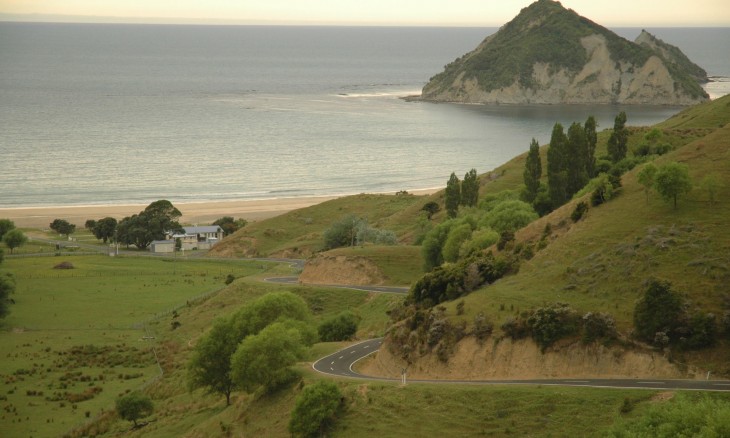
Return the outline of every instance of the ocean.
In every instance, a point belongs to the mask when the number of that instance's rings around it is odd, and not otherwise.
[[[444,186],[451,172],[463,176],[471,167],[485,173],[528,149],[533,137],[545,143],[555,121],[568,125],[594,114],[601,128],[611,127],[618,111],[627,111],[629,125],[648,125],[665,119],[682,109],[671,107],[571,106],[484,106],[406,102],[399,97],[419,93],[424,84],[445,65],[473,48],[497,28],[226,26],[12,23],[0,23],[0,207],[147,203],[161,198],[177,202],[262,199],[422,189]],[[719,80],[706,86],[713,98],[730,92],[730,28],[666,29],[646,29],[680,49]],[[640,29],[613,29],[631,40],[640,33]]]

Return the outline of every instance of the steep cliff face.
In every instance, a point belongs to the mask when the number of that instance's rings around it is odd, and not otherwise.
[[[519,15],[481,43],[476,49],[448,65],[443,72],[433,77],[423,89],[422,100],[490,104],[508,103],[517,104],[529,103],[548,104],[571,103],[689,105],[706,100],[707,96],[695,77],[685,70],[686,63],[673,63],[652,45],[632,43],[551,0],[539,0],[521,11]]]
[[[635,43],[646,47],[659,54],[668,65],[674,66],[678,69],[686,71],[689,74],[696,80],[701,83],[705,83],[709,81],[706,70],[694,63],[677,47],[663,41],[645,30],[642,30],[641,34],[636,38]]]

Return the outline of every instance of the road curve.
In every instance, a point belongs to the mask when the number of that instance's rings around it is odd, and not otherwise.
[[[450,380],[408,379],[407,382],[482,385],[532,385],[555,386],[574,386],[602,388],[673,390],[730,391],[730,380],[686,380],[646,378],[642,379],[614,379],[564,378],[562,379],[528,379],[520,380],[514,379],[492,380]],[[402,376],[384,377],[363,375],[352,370],[355,363],[376,352],[382,343],[384,338],[376,338],[354,344],[320,359],[313,363],[312,368],[320,373],[334,376],[372,380],[401,381]]]
[[[408,379],[407,382],[454,384],[483,385],[532,385],[555,386],[570,386],[604,388],[635,388],[659,390],[689,390],[712,391],[730,391],[730,380],[688,380],[647,378],[643,379],[612,379],[565,378],[561,379],[529,379],[519,380],[513,379],[491,380],[450,380]],[[386,381],[401,381],[402,376],[383,377],[363,375],[352,370],[355,363],[378,351],[384,338],[376,338],[356,343],[320,359],[312,363],[312,368],[316,371],[323,374],[340,377]],[[379,286],[341,285],[309,284],[309,286],[338,288],[359,290],[371,292],[404,294],[408,292],[408,288]],[[290,276],[268,278],[264,281],[283,284],[299,284],[298,277]],[[294,259],[258,259],[263,260],[290,263],[293,267],[302,269],[305,261]]]

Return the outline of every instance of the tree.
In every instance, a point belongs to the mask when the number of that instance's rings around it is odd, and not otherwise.
[[[207,387],[209,392],[223,394],[226,398],[226,404],[230,406],[230,396],[234,388],[233,381],[231,377],[230,360],[240,340],[238,335],[234,330],[233,320],[230,318],[217,320],[208,334],[202,338],[196,345],[191,359],[188,365],[188,386],[190,390],[201,387]]]
[[[526,187],[525,194],[525,200],[530,203],[534,202],[540,187],[540,182],[542,174],[542,166],[539,148],[539,143],[533,138],[531,142],[529,151],[526,159],[524,172],[523,173],[523,179]]]
[[[106,244],[108,240],[114,238],[117,231],[117,227],[118,223],[116,219],[111,217],[106,217],[95,222],[91,231],[97,239],[101,240]]]
[[[188,365],[188,385],[190,389],[205,387],[211,392],[225,395],[227,404],[230,404],[230,395],[235,387],[231,369],[231,359],[239,344],[248,336],[257,334],[270,324],[283,319],[307,322],[311,317],[309,309],[303,299],[289,292],[267,294],[245,305],[230,317],[217,320],[210,331],[196,344],[191,360]],[[313,330],[299,327],[300,335],[308,342],[314,342],[316,335]]]
[[[548,190],[551,202],[553,208],[557,208],[562,205],[567,201],[567,182],[566,159],[565,159],[567,144],[567,138],[560,123],[556,123],[553,128],[547,154],[547,169],[549,186]]]
[[[652,163],[647,163],[639,172],[637,175],[637,180],[644,188],[646,196],[646,201],[648,205],[649,199],[649,193],[655,182],[655,177],[657,170],[656,166]]]
[[[588,143],[585,131],[580,123],[572,123],[568,130],[566,149],[566,157],[565,155],[567,177],[566,186],[566,192],[568,199],[576,193],[588,183],[588,175],[586,163],[588,156]]]
[[[445,193],[445,207],[449,218],[455,218],[457,214],[459,205],[461,201],[461,189],[460,182],[457,176],[452,172],[446,186]]]
[[[116,411],[121,418],[133,422],[134,426],[138,427],[137,420],[150,415],[153,411],[153,405],[150,398],[138,392],[133,392],[125,396],[116,400]]]
[[[339,387],[334,382],[326,381],[319,381],[311,385],[306,386],[296,400],[296,403],[291,415],[291,419],[289,423],[289,430],[294,436],[309,437],[314,437],[323,435],[326,430],[334,421],[341,406],[343,397]]]
[[[444,262],[443,258],[442,249],[450,231],[451,227],[455,224],[456,220],[448,220],[435,227],[427,233],[423,240],[421,252],[424,260],[424,271],[430,271]]]
[[[28,239],[21,231],[17,229],[13,229],[4,234],[3,241],[10,250],[11,254],[13,253],[14,249],[19,247],[25,244]]]
[[[85,221],[84,228],[88,230],[93,232],[93,230],[96,225],[96,220],[90,219],[89,219]]]
[[[427,217],[430,221],[432,217],[436,213],[441,210],[440,209],[439,204],[433,201],[430,201],[423,206],[421,210],[426,212],[427,213]]]
[[[5,275],[0,275],[0,318],[6,317],[9,312],[10,295],[15,292],[15,284],[14,279],[10,273]]]
[[[63,219],[54,219],[54,221],[49,224],[50,229],[55,231],[59,234],[68,236],[74,233],[76,228],[76,224],[72,224],[67,221]]]
[[[653,343],[658,332],[664,333],[672,340],[676,339],[676,330],[681,324],[684,314],[684,301],[681,295],[672,290],[670,282],[651,279],[646,290],[635,306],[633,318],[636,336],[645,341]]]
[[[260,387],[264,388],[267,392],[291,380],[294,374],[290,367],[304,358],[306,352],[305,343],[302,335],[298,329],[283,322],[277,322],[266,327],[257,334],[246,337],[240,344],[231,358],[231,370],[234,383],[248,393],[252,393]]]
[[[14,222],[8,219],[0,219],[0,239],[2,239],[5,234],[9,231],[15,229],[15,225]]]
[[[674,208],[677,209],[677,197],[688,192],[692,189],[692,184],[689,175],[688,165],[675,162],[670,162],[660,167],[656,173],[654,187],[663,199],[667,201],[673,201]]]
[[[704,177],[701,183],[702,189],[706,191],[708,195],[708,199],[710,204],[714,205],[716,201],[716,197],[717,191],[721,186],[720,178],[717,173],[710,173]]]
[[[595,116],[589,116],[584,125],[584,128],[587,144],[585,161],[588,178],[592,178],[596,176],[596,164],[595,151],[597,143],[597,132],[596,130],[598,125],[594,117]]]
[[[459,225],[452,227],[443,245],[442,252],[443,260],[447,262],[456,262],[459,257],[459,251],[463,243],[471,238],[472,232],[472,228],[467,222]]]
[[[465,174],[461,189],[461,204],[465,206],[476,206],[478,201],[479,193],[479,184],[476,169],[472,169]]]
[[[607,149],[613,163],[617,163],[626,157],[627,152],[628,134],[628,130],[625,126],[626,120],[627,120],[625,112],[621,111],[615,118],[613,131],[608,141]]]
[[[144,249],[148,247],[152,241],[164,239],[166,233],[181,233],[184,231],[177,220],[181,215],[180,211],[176,208],[168,200],[159,200],[150,204],[140,213],[130,217],[126,217],[119,222],[117,229],[117,235],[119,242],[124,243],[128,245],[133,244],[140,249]]]
[[[318,329],[319,339],[323,342],[343,341],[351,339],[356,334],[358,325],[359,319],[356,315],[349,311],[345,311],[326,320],[319,325]]]
[[[488,213],[486,220],[487,225],[494,230],[500,233],[508,230],[515,231],[525,226],[539,217],[531,205],[519,200],[512,200],[510,201],[505,201],[499,204]]]
[[[364,219],[358,217],[352,214],[350,214],[342,218],[338,221],[334,223],[323,233],[325,249],[332,249],[340,247],[353,246],[357,243],[357,235],[359,227],[364,223]]]
[[[225,216],[220,218],[213,222],[213,225],[218,225],[223,229],[225,237],[226,236],[230,235],[247,225],[248,222],[244,219],[239,218],[237,220],[230,216]]]

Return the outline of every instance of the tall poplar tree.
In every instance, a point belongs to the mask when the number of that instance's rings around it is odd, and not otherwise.
[[[574,122],[568,130],[566,152],[566,167],[567,177],[566,196],[569,198],[580,190],[588,181],[588,176],[586,163],[588,154],[588,144],[584,129],[580,123]]]
[[[530,149],[526,158],[525,167],[523,174],[523,179],[526,187],[525,194],[525,200],[530,203],[534,201],[537,195],[540,185],[540,181],[542,174],[542,166],[538,142],[533,138],[530,145]]]
[[[625,158],[627,153],[628,131],[625,126],[627,119],[625,112],[622,111],[617,115],[615,119],[613,131],[609,139],[607,147],[608,153],[614,163],[620,161]]]
[[[584,129],[587,143],[586,169],[589,179],[596,176],[595,165],[596,167],[595,151],[597,143],[597,132],[596,130],[598,125],[594,117],[595,116],[589,116],[584,125]]]
[[[457,215],[459,205],[461,201],[461,192],[460,181],[453,171],[447,183],[445,191],[445,207],[449,218],[455,218]]]
[[[547,154],[547,170],[549,185],[548,192],[554,209],[564,204],[567,200],[567,183],[566,158],[567,138],[560,123],[556,123],[553,128],[550,143]]]
[[[478,201],[479,189],[479,185],[477,177],[477,173],[476,169],[472,169],[464,175],[464,179],[462,183],[461,190],[461,204],[465,206],[476,206]]]

